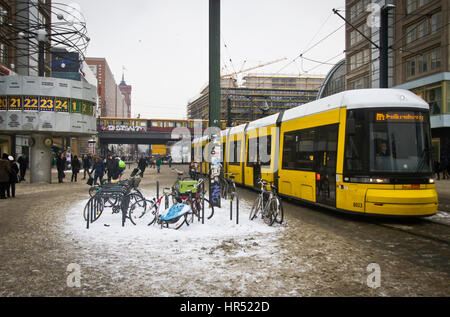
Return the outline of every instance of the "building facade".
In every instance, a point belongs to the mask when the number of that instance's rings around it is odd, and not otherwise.
[[[407,89],[415,93],[426,101],[430,106],[431,123],[433,140],[433,154],[435,158],[440,159],[445,156],[450,156],[450,57],[449,53],[450,37],[450,30],[449,17],[450,4],[448,0],[404,0],[394,1],[346,0],[346,18],[348,22],[346,28],[346,89],[375,88],[379,87],[379,58],[378,49],[359,33],[355,29],[359,30],[374,43],[379,45],[379,28],[371,22],[370,17],[371,13],[370,6],[374,4],[381,6],[392,3],[396,7],[389,11],[388,27],[389,55],[388,62],[389,68],[388,87],[395,88]]]
[[[258,119],[273,114],[307,103],[316,99],[319,87],[321,86],[324,78],[321,76],[300,77],[284,75],[250,75],[243,77],[244,82],[241,86],[230,84],[230,80],[222,80],[221,87],[221,120],[227,121],[227,126],[233,126]],[[208,120],[209,116],[209,93],[208,86],[201,91],[200,95],[187,104],[187,115],[188,119],[197,119]]]
[[[128,106],[125,99],[126,98],[122,93],[120,87],[117,85],[111,70],[105,58],[93,58],[89,57],[85,59],[91,70],[97,78],[98,99],[99,111],[98,116],[105,117],[129,117],[131,114],[131,107],[128,111]],[[131,101],[131,95],[130,97],[130,103]]]

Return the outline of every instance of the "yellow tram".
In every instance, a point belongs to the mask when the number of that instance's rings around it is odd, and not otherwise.
[[[437,213],[438,200],[434,182],[431,155],[431,134],[428,104],[417,96],[407,90],[389,89],[361,89],[342,92],[292,109],[226,130],[221,133],[225,172],[234,174],[236,183],[255,188],[255,180],[260,177],[268,181],[274,181],[283,196],[341,211],[367,214],[401,216],[425,216]],[[208,142],[208,137],[194,140],[194,149],[204,149]],[[205,159],[202,164],[202,173],[208,173],[209,166]]]

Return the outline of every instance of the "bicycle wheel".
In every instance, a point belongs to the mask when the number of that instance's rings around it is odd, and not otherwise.
[[[99,188],[99,186],[97,185],[93,186],[91,186],[89,190],[89,194],[91,198],[92,197],[98,192]]]
[[[101,215],[104,209],[104,202],[103,198],[92,198],[91,196],[91,198],[85,206],[83,213],[84,220],[87,221],[88,219],[88,214],[90,210],[90,209],[94,208],[95,213],[92,214],[92,217],[91,222],[93,222],[98,219]]]
[[[147,225],[154,222],[155,214],[151,212],[153,211],[155,202],[146,199],[142,199],[135,202],[131,205],[128,212],[128,216],[130,220],[134,225],[143,224]]]
[[[209,200],[205,198],[204,201],[204,208],[205,218],[209,220],[210,219],[214,216],[214,207],[210,202]],[[199,218],[199,220],[202,216],[202,203],[201,198],[198,198],[198,204],[197,211],[194,210],[196,208],[193,208],[193,211],[197,217],[197,213]]]
[[[231,182],[228,186],[228,197],[232,200],[234,200],[234,198],[236,195],[236,186],[234,182]]]
[[[225,180],[224,179],[221,183],[221,196],[223,199],[227,199],[228,197],[228,182]]]
[[[262,200],[260,194],[256,199],[254,203],[250,212],[249,217],[250,220],[254,220],[257,216],[260,211],[261,213],[262,205]]]
[[[275,210],[276,210],[275,215],[275,222],[281,225],[284,219],[284,212],[283,207],[281,201],[277,196],[273,201],[276,205]]]
[[[269,226],[272,226],[275,220],[276,216],[276,214],[277,204],[275,199],[272,199],[266,207],[263,213],[263,217],[264,223],[265,223]]]

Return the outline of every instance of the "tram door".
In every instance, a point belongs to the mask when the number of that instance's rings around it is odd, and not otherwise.
[[[318,203],[320,203],[335,207],[336,205],[336,167],[337,155],[338,133],[338,125],[330,125],[316,128],[315,150],[316,178],[316,199]]]

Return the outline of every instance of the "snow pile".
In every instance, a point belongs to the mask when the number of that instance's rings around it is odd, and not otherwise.
[[[178,230],[163,228],[157,225],[134,225],[127,219],[125,226],[121,225],[121,214],[113,214],[110,208],[105,209],[100,218],[87,229],[83,216],[83,209],[87,200],[75,204],[68,210],[64,227],[65,235],[74,245],[77,252],[73,260],[83,268],[83,279],[101,294],[109,295],[113,288],[116,295],[122,295],[121,290],[127,296],[217,296],[246,294],[249,288],[254,287],[258,281],[263,281],[280,263],[279,240],[284,227],[277,224],[269,228],[260,218],[250,221],[248,217],[252,202],[240,201],[240,211],[239,224],[236,224],[236,212],[231,222],[229,202],[222,200],[223,204],[222,208],[215,208],[214,217],[204,223],[196,221],[188,226],[184,225]],[[236,293],[223,293],[224,287]],[[145,197],[155,197],[150,193],[144,192]]]
[[[84,200],[75,205],[67,214],[68,230],[77,236],[93,239],[97,242],[106,241],[110,243],[115,240],[120,240],[124,238],[133,239],[138,238],[154,240],[191,239],[214,238],[222,238],[260,234],[270,234],[280,231],[280,225],[275,224],[271,227],[267,226],[261,219],[249,220],[249,214],[251,207],[251,203],[241,200],[239,206],[239,224],[236,224],[236,204],[233,204],[233,211],[232,220],[230,220],[230,205],[229,201],[222,200],[222,208],[214,207],[214,216],[203,224],[196,219],[188,227],[185,223],[179,230],[167,229],[163,229],[158,225],[147,226],[144,222],[133,225],[128,218],[122,228],[121,217],[121,213],[112,214],[112,208],[106,208],[98,220],[90,225],[90,229],[86,229],[86,224],[82,214],[85,206],[88,200]],[[144,196],[148,198],[156,196],[151,192],[143,192]]]

